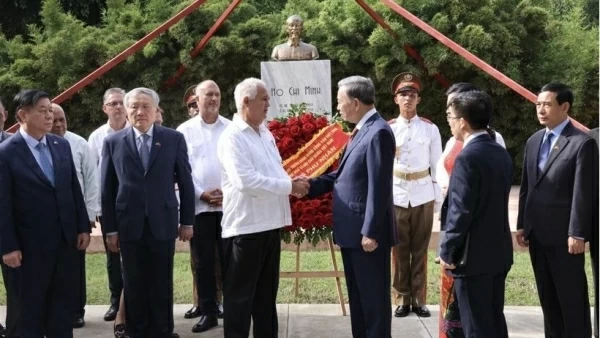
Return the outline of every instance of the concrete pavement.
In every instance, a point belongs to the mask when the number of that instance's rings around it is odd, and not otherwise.
[[[342,338],[351,337],[350,322],[350,316],[342,317],[340,306],[336,304],[278,304],[279,322],[279,338]],[[543,319],[540,307],[522,307],[506,306],[505,313],[511,338],[524,338],[543,337]],[[413,314],[405,318],[392,318],[392,337],[405,338],[438,338],[438,306],[428,306],[432,312],[432,318],[420,318]],[[86,306],[86,324],[84,328],[74,330],[74,338],[112,338],[112,322],[104,322],[102,318],[104,313],[107,309],[107,305],[97,305],[93,306]],[[183,314],[189,309],[191,305],[180,304],[174,306],[175,324],[175,332],[179,333],[182,338],[219,338],[223,337],[222,320],[218,321],[220,325],[216,328],[204,333],[192,333],[191,328],[196,323],[196,319],[184,319]],[[6,307],[2,306],[0,310],[0,318],[4,318]]]

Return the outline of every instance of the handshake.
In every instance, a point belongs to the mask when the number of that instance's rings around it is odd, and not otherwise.
[[[292,180],[292,190],[291,195],[292,195],[298,198],[301,198],[308,194],[310,187],[310,182],[308,177],[304,176],[300,176],[293,179]]]

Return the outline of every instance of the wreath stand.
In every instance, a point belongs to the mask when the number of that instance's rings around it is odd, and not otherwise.
[[[331,235],[330,233],[327,238],[332,263],[333,267],[333,271],[300,271],[300,243],[296,247],[296,267],[295,271],[280,271],[280,278],[295,278],[295,297],[298,297],[299,289],[299,278],[335,278],[338,297],[343,316],[347,315],[344,298],[342,291],[340,278],[344,278],[344,273],[338,270],[334,246]]]

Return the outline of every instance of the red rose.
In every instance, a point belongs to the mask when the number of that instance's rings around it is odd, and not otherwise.
[[[319,213],[324,214],[330,213],[331,212],[331,208],[326,206],[323,206],[323,205],[318,209],[319,211]]]
[[[276,120],[273,120],[268,123],[268,129],[272,132],[282,127],[283,125],[280,121]]]
[[[289,129],[291,136],[295,137],[299,136],[301,132],[301,128],[299,126],[295,125],[293,127],[292,125]]]
[[[318,118],[317,119],[315,123],[318,130],[319,128],[319,130],[326,127],[329,124],[327,118],[322,116]]]
[[[310,200],[310,203],[311,207],[315,208],[319,208],[321,205],[321,201],[317,199],[312,199],[314,200]]]
[[[302,211],[303,215],[303,217],[311,217],[316,213],[316,209],[311,206],[310,205],[311,200],[310,202],[309,200],[305,207]]]
[[[287,149],[291,148],[294,146],[295,142],[291,137],[287,136],[285,137],[283,137],[281,141],[284,148]],[[280,130],[286,129],[288,128],[283,128]]]
[[[305,143],[311,141],[314,135],[314,134],[310,133],[311,134],[305,134],[303,135],[303,139]]]
[[[289,136],[289,128],[285,127],[284,127],[277,130],[276,129],[276,134],[279,138],[283,138],[287,136]]]
[[[332,213],[327,213],[324,217],[324,221],[325,225],[333,225],[333,218]]]
[[[314,132],[316,128],[315,124],[309,122],[302,124],[302,130],[307,133],[312,133]]]
[[[322,215],[318,214],[314,216],[314,224],[318,226],[321,226],[325,225],[324,217]]]
[[[301,124],[300,120],[296,117],[292,117],[287,120],[287,124],[289,127],[294,126],[300,126]]]
[[[311,113],[305,113],[300,116],[300,119],[303,124],[310,123],[315,121],[315,118],[313,114]]]

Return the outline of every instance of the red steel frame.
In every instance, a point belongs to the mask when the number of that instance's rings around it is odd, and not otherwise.
[[[463,57],[467,60],[510,88],[529,101],[535,102],[537,96],[459,45],[414,15],[391,0],[379,0],[386,6]],[[188,6],[141,39],[69,88],[53,99],[53,103],[60,103],[66,100],[142,48],[152,40],[186,17],[206,2],[206,0],[196,0]],[[200,54],[214,34],[242,0],[234,0],[218,19],[189,55],[193,58]],[[390,34],[396,38],[399,37],[380,16],[362,0],[355,0],[374,20]],[[406,44],[404,48],[408,55],[415,59],[423,69],[427,70],[423,59],[415,49]],[[174,75],[164,83],[164,87],[169,87],[176,83],[185,71],[185,65],[180,65]],[[434,77],[443,87],[447,88],[450,82],[437,72]],[[590,130],[572,118],[572,123],[578,128],[584,130]],[[14,132],[19,124],[15,124],[7,130]]]

